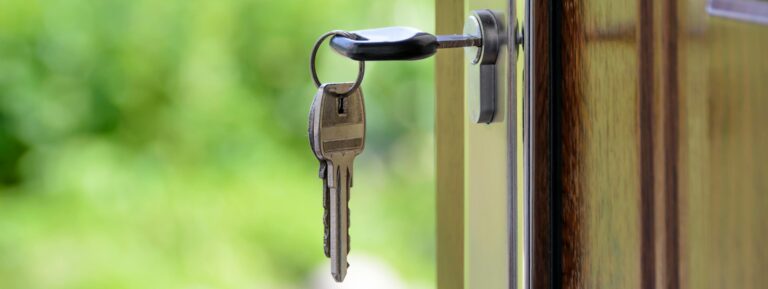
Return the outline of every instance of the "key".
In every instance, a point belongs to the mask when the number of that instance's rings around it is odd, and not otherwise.
[[[364,147],[365,135],[365,113],[362,92],[358,89],[343,97],[336,94],[345,91],[351,87],[353,83],[333,83],[320,86],[323,94],[316,109],[314,140],[314,144],[317,154],[327,162],[326,172],[329,191],[330,223],[330,247],[331,269],[332,275],[337,282],[342,282],[346,274],[348,266],[347,257],[349,250],[349,216],[348,203],[353,175],[353,162],[355,157],[361,153]]]
[[[330,199],[329,195],[330,191],[327,182],[327,163],[318,153],[315,149],[314,141],[315,139],[315,124],[317,115],[316,112],[318,106],[323,96],[324,89],[320,88],[316,94],[311,106],[309,116],[308,131],[310,146],[319,162],[319,169],[318,176],[323,180],[323,224],[324,228],[323,245],[324,253],[326,257],[330,258],[330,220],[329,205]]]
[[[445,48],[478,47],[482,46],[482,38],[471,35],[433,35],[413,28],[403,27],[386,27],[382,28],[354,31],[350,31],[358,37],[354,39],[341,36],[334,36],[330,43],[331,47],[339,53],[351,59],[367,61],[400,60],[416,60],[426,58],[435,54],[437,50]]]

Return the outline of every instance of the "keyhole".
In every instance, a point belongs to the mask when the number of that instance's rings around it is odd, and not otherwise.
[[[337,102],[338,114],[344,116],[342,115],[346,115],[346,97],[337,97]]]

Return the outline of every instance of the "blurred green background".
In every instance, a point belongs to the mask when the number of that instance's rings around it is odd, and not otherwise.
[[[330,265],[322,252],[321,182],[317,177],[317,163],[309,149],[306,132],[308,108],[315,90],[308,73],[309,50],[318,36],[331,29],[356,29],[401,25],[433,31],[433,0],[360,1],[354,0],[305,1],[231,0],[204,1],[186,0],[0,0],[0,289],[112,288],[318,288],[312,276],[332,277],[320,273]],[[407,288],[433,288],[435,275],[433,117],[433,60],[369,63],[364,84],[368,116],[368,135],[365,152],[357,159],[351,202],[352,244],[350,278],[356,275],[355,256],[365,256],[391,269]],[[352,81],[357,64],[332,53],[326,44],[319,58],[320,77],[327,81]]]

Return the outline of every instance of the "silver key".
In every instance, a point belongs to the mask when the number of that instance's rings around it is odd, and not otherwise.
[[[353,83],[333,83],[320,86],[323,96],[315,109],[316,119],[314,130],[314,142],[315,152],[327,162],[327,181],[330,192],[330,241],[331,271],[332,275],[337,282],[343,281],[348,267],[347,256],[349,249],[349,213],[348,206],[349,194],[353,176],[352,169],[354,158],[363,151],[365,139],[365,113],[362,93],[359,88],[351,93],[343,97],[339,97],[336,93],[346,91],[351,87]]]

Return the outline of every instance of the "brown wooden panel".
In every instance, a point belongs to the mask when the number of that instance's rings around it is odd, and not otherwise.
[[[562,6],[552,8],[550,38],[542,36],[539,40],[552,51],[549,62],[539,59],[537,76],[547,80],[537,86],[537,103],[536,150],[536,193],[543,201],[536,203],[536,228],[545,228],[552,219],[550,236],[539,230],[536,237],[538,270],[545,273],[550,269],[555,275],[540,274],[535,277],[537,288],[548,288],[548,279],[565,288],[640,288],[642,275],[654,272],[641,270],[642,258],[652,256],[640,254],[642,246],[653,242],[643,240],[643,214],[640,201],[653,202],[643,195],[642,179],[652,177],[652,163],[641,163],[642,154],[653,155],[641,150],[652,138],[641,138],[641,132],[650,133],[650,128],[642,126],[651,114],[641,115],[640,107],[649,105],[653,87],[653,79],[640,83],[638,79],[652,77],[652,68],[642,65],[640,50],[640,37],[648,37],[652,31],[640,30],[641,9],[651,14],[650,7],[641,7],[639,2],[632,0],[568,0],[553,4]],[[548,243],[553,253],[551,264],[542,264],[546,257]],[[551,151],[541,149],[551,144]],[[537,56],[544,55],[539,48]]]
[[[531,195],[532,211],[531,237],[532,243],[531,254],[532,288],[543,289],[552,288],[551,280],[553,275],[552,268],[552,257],[551,202],[550,176],[552,167],[550,166],[551,152],[550,145],[551,141],[550,134],[550,91],[549,57],[550,45],[549,38],[551,17],[549,13],[549,1],[528,1],[533,3],[534,31],[531,45],[536,54],[532,62],[534,69],[532,69],[533,87],[527,87],[534,96],[530,105],[533,109],[526,111],[526,118],[530,119],[530,125],[533,129],[529,142],[532,143],[531,161],[533,166],[531,185],[533,189]]]
[[[762,128],[768,121],[768,26],[706,15],[706,0],[673,1],[651,0],[566,0],[558,1],[535,1],[537,9],[536,38],[535,102],[534,207],[534,279],[536,288],[733,288],[762,288],[768,284],[768,221],[768,131]]]
[[[648,19],[652,10],[651,2],[598,0],[573,0],[564,2],[563,12],[569,20],[562,23],[561,34],[564,46],[578,49],[565,49],[562,53],[562,91],[555,96],[561,98],[558,134],[561,140],[554,142],[560,154],[556,163],[562,170],[554,180],[561,185],[562,204],[563,240],[578,240],[573,246],[563,243],[563,260],[580,263],[569,271],[564,271],[563,287],[571,288],[650,288],[640,280],[652,279],[653,271],[647,267],[653,263],[653,254],[640,254],[652,248],[652,230],[649,230],[649,208],[652,204],[653,160],[650,148],[653,142],[651,115],[649,110],[654,84],[651,78],[653,50],[646,46],[653,27]],[[568,7],[582,7],[580,12]],[[570,223],[580,227],[569,228]]]

